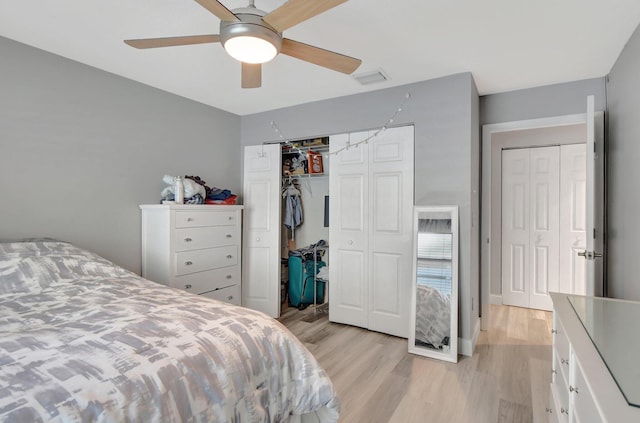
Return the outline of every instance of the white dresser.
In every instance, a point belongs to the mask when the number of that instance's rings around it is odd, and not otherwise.
[[[552,378],[550,394],[550,404],[547,410],[550,422],[608,422],[617,423],[640,422],[640,408],[629,403],[640,404],[640,380],[637,368],[637,356],[640,345],[640,335],[637,329],[640,303],[618,300],[551,293],[554,310]]]
[[[141,205],[142,217],[142,276],[153,281],[219,300],[239,305],[241,304],[241,251],[242,206],[188,205]]]

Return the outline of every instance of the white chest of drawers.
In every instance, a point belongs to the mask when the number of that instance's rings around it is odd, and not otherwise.
[[[153,281],[201,295],[239,305],[241,300],[241,248],[242,206],[186,205],[141,205],[142,217],[142,276]]]
[[[563,294],[551,293],[554,309],[552,380],[550,388],[549,422],[558,423],[631,423],[640,422],[640,408],[629,405],[590,337],[583,323],[570,302],[570,297],[587,299],[591,298]],[[606,301],[612,304],[620,300],[604,299],[594,299],[595,304],[587,311],[594,318],[588,325],[591,329],[595,329],[602,333],[615,332],[617,328],[624,328],[638,323],[628,320],[616,321],[614,313],[602,313],[597,304]],[[635,351],[632,345],[639,345],[632,330],[624,330],[630,337],[624,337],[620,346],[635,358]],[[628,372],[635,372],[636,365],[628,366]],[[607,336],[614,341],[616,336]],[[636,304],[638,308],[640,313],[640,304]]]

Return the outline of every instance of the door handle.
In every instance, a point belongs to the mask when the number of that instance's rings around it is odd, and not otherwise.
[[[586,251],[578,252],[577,254],[582,257],[585,257],[586,260],[593,260],[596,258],[600,258],[604,256],[602,255],[604,254],[593,251],[588,251],[584,250]]]

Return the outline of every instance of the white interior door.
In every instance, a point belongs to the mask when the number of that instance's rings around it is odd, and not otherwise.
[[[247,146],[244,152],[244,176],[243,191],[244,203],[242,293],[242,303],[246,307],[261,311],[276,319],[280,314],[280,187],[281,161],[280,144]]]
[[[370,214],[368,208],[368,157],[366,149],[357,147],[345,150],[336,155],[330,157],[330,227],[329,231],[330,247],[329,251],[330,259],[329,317],[331,321],[368,328],[369,263],[368,252],[368,221]],[[330,140],[331,151],[340,150],[348,144],[351,138],[355,140],[367,138],[368,132],[332,136]]]
[[[502,154],[503,177],[502,182],[502,271],[503,303],[511,305],[548,310],[552,308],[548,291],[558,291],[559,284],[559,146],[539,148],[504,150]]]
[[[530,155],[528,149],[515,149],[502,151],[502,267],[501,271],[503,303],[522,307],[529,307],[530,265],[530,169]]]
[[[370,214],[369,231],[369,260],[371,264],[370,279],[369,329],[406,338],[409,334],[410,305],[412,288],[413,248],[413,212],[414,174],[413,170],[414,156],[414,139],[413,126],[405,126],[387,130],[376,137],[375,142],[369,143],[369,210]]]
[[[586,173],[586,250],[580,253],[586,261],[586,294],[599,296],[604,294],[603,290],[604,270],[602,255],[604,244],[604,205],[605,201],[604,194],[604,135],[602,117],[596,121],[594,101],[594,95],[587,97],[587,120]]]
[[[560,192],[560,271],[559,275],[560,283],[558,292],[586,295],[586,261],[576,254],[586,250],[586,144],[560,145],[560,161],[561,165]]]

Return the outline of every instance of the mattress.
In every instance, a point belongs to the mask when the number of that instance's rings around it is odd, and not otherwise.
[[[128,422],[284,422],[291,421],[336,422],[339,414],[339,401],[330,379],[308,350],[279,322],[259,312],[201,297],[148,281],[92,253],[67,243],[46,241],[0,244],[0,422]]]

